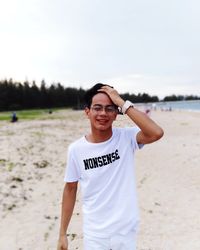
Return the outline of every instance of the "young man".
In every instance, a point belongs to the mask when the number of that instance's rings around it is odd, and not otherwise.
[[[68,150],[68,160],[65,177],[65,185],[63,195],[62,211],[60,233],[58,244],[58,250],[68,250],[68,243],[66,233],[72,214],[76,198],[77,185],[80,181],[83,200],[83,216],[84,250],[136,250],[136,239],[135,239],[138,223],[138,210],[137,205],[134,169],[134,154],[136,150],[145,144],[154,142],[163,136],[163,130],[144,113],[136,109],[131,102],[123,100],[115,89],[107,85],[97,84],[87,91],[85,98],[86,102],[85,113],[90,121],[91,129],[90,133],[71,144]],[[113,121],[115,120],[118,113],[118,108],[132,120],[137,126],[126,128],[112,128]]]

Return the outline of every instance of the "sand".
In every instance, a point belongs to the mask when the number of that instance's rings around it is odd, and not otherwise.
[[[56,249],[59,229],[62,192],[64,184],[63,180],[66,161],[67,146],[73,141],[89,131],[89,123],[82,111],[68,111],[50,114],[49,119],[42,120],[20,121],[16,123],[0,122],[0,250],[51,250]],[[200,160],[200,113],[174,111],[170,112],[152,111],[150,116],[164,128],[165,136],[160,141],[146,146],[136,154],[137,173],[137,187],[141,221],[138,236],[137,250],[200,250],[200,244]],[[68,233],[70,243],[69,250],[82,249],[82,219],[80,190],[78,190],[77,201]],[[127,116],[119,116],[114,125],[119,126],[132,125]]]

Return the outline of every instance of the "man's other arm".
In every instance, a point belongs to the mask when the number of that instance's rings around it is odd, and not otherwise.
[[[78,182],[73,182],[69,183],[66,183],[64,188],[62,202],[61,221],[60,225],[60,229],[58,245],[57,250],[68,250],[68,245],[67,234],[66,236],[68,226],[72,215],[76,199],[77,188]]]

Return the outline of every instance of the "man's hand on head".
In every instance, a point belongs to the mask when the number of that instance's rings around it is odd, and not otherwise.
[[[105,85],[106,86],[100,87],[102,88],[97,91],[104,92],[109,96],[113,103],[119,107],[122,107],[125,101],[121,98],[118,92],[113,88],[109,86]]]

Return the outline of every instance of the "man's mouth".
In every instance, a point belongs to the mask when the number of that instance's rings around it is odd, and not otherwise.
[[[101,124],[106,124],[108,121],[109,120],[101,119],[97,119],[97,121]]]

